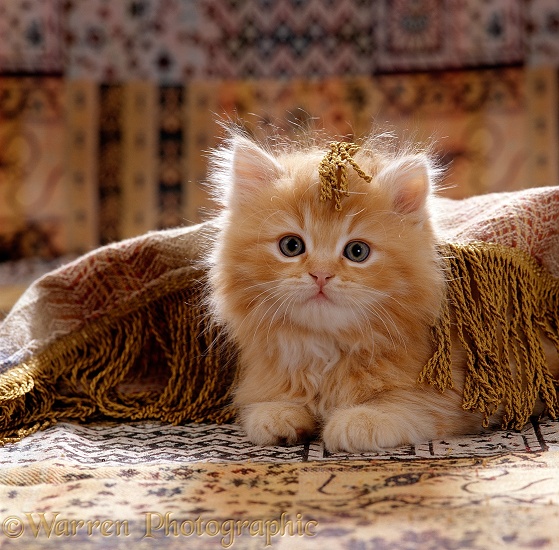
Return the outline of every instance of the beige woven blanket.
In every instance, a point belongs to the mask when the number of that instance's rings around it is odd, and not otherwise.
[[[28,289],[0,326],[0,441],[11,441],[60,419],[84,420],[102,417],[134,419],[160,419],[171,422],[193,420],[226,421],[234,414],[227,406],[235,369],[235,351],[231,345],[224,345],[218,331],[208,328],[199,299],[204,274],[197,264],[215,230],[208,224],[146,234],[146,235],[100,248],[41,278]],[[460,269],[461,261],[474,274],[498,262],[507,268],[492,273],[492,284],[506,286],[530,279],[540,290],[524,297],[526,306],[542,313],[547,335],[559,345],[557,281],[559,274],[559,187],[549,187],[510,193],[487,195],[460,201],[437,199],[437,221],[443,242],[458,261],[449,268]],[[423,378],[444,388],[444,357],[435,355]],[[548,379],[534,390],[541,396],[553,390],[553,382]],[[455,295],[463,292],[457,285],[449,291],[449,303],[460,309]],[[544,400],[550,409],[556,407],[555,391]],[[486,319],[488,313],[480,310],[479,318]],[[479,325],[468,330],[480,332]]]

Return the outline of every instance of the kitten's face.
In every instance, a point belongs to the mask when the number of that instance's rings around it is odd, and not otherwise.
[[[383,275],[386,265],[386,253],[381,248],[381,238],[374,229],[375,224],[370,223],[348,208],[342,213],[325,213],[333,208],[333,204],[318,203],[318,190],[316,185],[309,187],[309,195],[316,195],[315,201],[282,197],[283,201],[292,203],[290,207],[254,217],[255,229],[247,242],[240,236],[231,238],[231,245],[251,250],[244,260],[243,278],[246,283],[243,290],[251,310],[251,315],[288,324],[333,331],[364,322],[375,309],[381,314],[380,303],[391,285]],[[241,218],[231,223],[240,223]]]
[[[352,173],[349,180],[350,197],[342,199],[342,212],[335,211],[333,201],[321,202],[317,169],[321,154],[298,154],[274,159],[264,156],[254,163],[258,151],[251,150],[252,158],[239,159],[233,172],[237,187],[230,191],[225,217],[226,221],[212,276],[217,295],[218,313],[235,327],[244,327],[250,331],[273,331],[280,327],[301,328],[336,334],[351,332],[370,339],[372,330],[393,340],[398,337],[398,311],[413,309],[415,300],[420,310],[431,291],[425,288],[425,280],[438,282],[438,268],[433,261],[433,236],[423,207],[426,194],[425,185],[409,190],[384,189],[373,181],[370,185]]]

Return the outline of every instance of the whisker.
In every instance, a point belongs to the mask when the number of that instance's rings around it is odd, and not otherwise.
[[[275,300],[268,308],[264,313],[255,329],[255,334],[254,339],[256,339],[256,335],[258,332],[264,320],[269,312],[277,303],[281,301],[281,296]]]
[[[291,296],[286,296],[274,312],[268,324],[268,329],[267,334],[266,341],[269,342],[270,332],[274,323],[276,316],[283,307],[290,297]]]
[[[282,321],[282,326],[285,325],[289,311],[289,308],[294,304],[297,297],[298,297],[298,293],[296,292],[292,292],[290,299],[285,309]],[[289,318],[290,326],[293,327],[293,322],[292,315],[290,315]]]
[[[362,325],[364,320],[368,329],[370,335],[369,340],[371,347],[371,353],[368,354],[369,358],[368,366],[371,367],[373,363],[375,353],[376,343],[375,335],[375,331],[372,326],[370,321],[369,316],[363,306],[359,301],[352,297],[350,297],[350,300],[359,311],[356,312],[352,307],[350,308],[353,315],[356,320],[357,324],[359,325],[361,334],[364,340],[366,336],[365,330]],[[359,318],[361,317],[361,323]]]
[[[275,297],[281,293],[279,286],[275,288],[267,291],[270,295],[260,301],[254,308],[250,309],[248,313],[243,320],[239,326],[237,330],[240,331],[245,323],[250,320],[251,322],[254,317],[258,316],[260,308],[266,305],[267,302]],[[260,321],[254,334],[254,339],[256,336],[257,330],[261,323]],[[262,292],[259,296],[266,294],[266,292]]]
[[[358,300],[354,297],[352,297],[353,303],[357,303],[361,310],[361,311],[365,311],[379,321],[384,327],[386,333],[390,339],[394,348],[397,348],[397,339],[406,349],[406,341],[401,332],[395,320],[381,303],[366,303]]]

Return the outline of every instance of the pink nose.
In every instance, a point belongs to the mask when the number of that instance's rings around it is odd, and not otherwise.
[[[317,271],[313,273],[309,273],[313,278],[321,290],[334,275],[331,274],[326,272],[321,271]]]

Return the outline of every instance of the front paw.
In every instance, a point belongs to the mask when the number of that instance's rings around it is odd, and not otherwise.
[[[254,403],[243,408],[240,415],[240,421],[247,433],[248,438],[255,444],[264,446],[271,445],[293,445],[304,441],[312,435],[316,428],[316,421],[305,406],[279,402],[264,402],[262,403]]]
[[[377,409],[365,406],[358,406],[350,408],[335,410],[326,423],[323,432],[323,439],[326,449],[331,452],[344,451],[355,453],[378,451],[388,448],[394,448],[406,442],[405,428],[397,423],[392,416]]]

